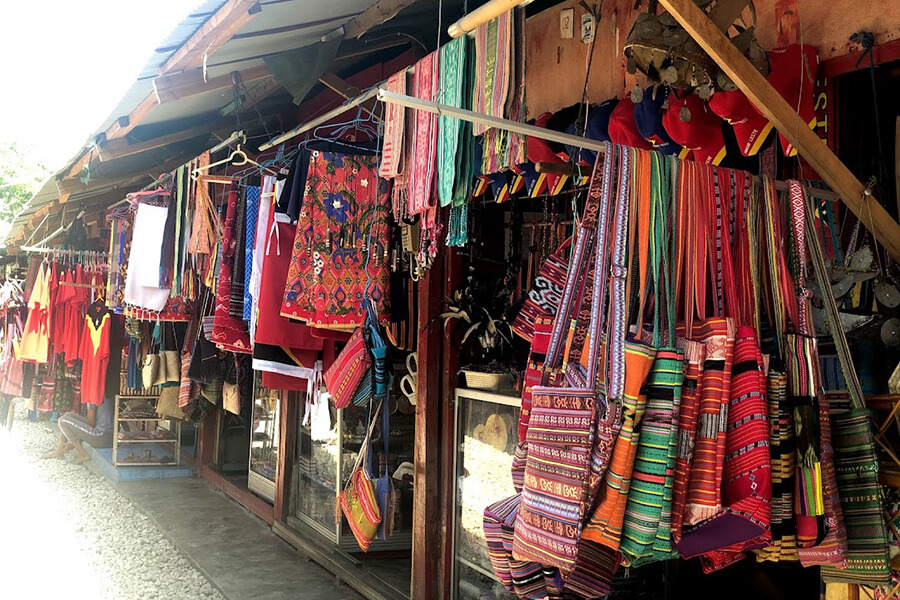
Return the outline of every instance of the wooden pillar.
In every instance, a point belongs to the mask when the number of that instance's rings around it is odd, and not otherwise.
[[[438,254],[431,268],[419,282],[418,311],[419,316],[417,353],[418,357],[417,396],[415,424],[415,473],[413,503],[413,538],[412,543],[411,600],[429,600],[441,597],[440,590],[442,578],[441,549],[441,439],[440,435],[441,403],[440,390],[442,373],[441,350],[441,323],[435,319],[441,310],[444,252]]]
[[[279,394],[279,437],[278,462],[275,499],[274,504],[274,521],[285,521],[288,506],[291,482],[292,468],[295,459],[294,455],[298,428],[300,394],[296,392],[290,392],[282,390]]]
[[[799,153],[829,185],[894,259],[900,261],[900,226],[871,194],[864,194],[865,188],[839,159],[800,118],[797,113],[740,52],[723,33],[692,0],[659,0],[661,5],[668,11],[753,103],[797,149]]]
[[[455,429],[455,392],[459,378],[458,372],[460,365],[459,342],[461,338],[460,327],[448,327],[442,325],[442,350],[443,354],[441,427],[442,447],[441,516],[443,577],[440,598],[448,598],[452,596],[453,582],[453,520],[456,510],[454,461],[457,450],[457,433]],[[458,249],[447,247],[445,251],[446,258],[444,262],[442,298],[448,297],[462,285],[462,256]]]

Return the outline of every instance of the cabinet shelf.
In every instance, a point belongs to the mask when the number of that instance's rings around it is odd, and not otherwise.
[[[115,400],[113,449],[112,460],[114,466],[179,466],[180,460],[181,420],[159,417],[155,415],[143,417],[137,416],[126,416],[126,404],[136,399],[150,402],[140,404],[140,410],[154,410],[158,396],[130,396],[116,395]],[[119,460],[119,446],[129,446],[133,444],[147,444],[150,443],[166,446],[165,455],[172,448],[172,457],[168,460],[155,460],[144,457]],[[160,422],[170,422],[170,432],[164,438],[120,439],[121,424],[142,423],[144,430],[157,430]],[[141,433],[126,430],[125,433]],[[152,408],[145,404],[153,404]],[[152,450],[147,451],[152,454]]]

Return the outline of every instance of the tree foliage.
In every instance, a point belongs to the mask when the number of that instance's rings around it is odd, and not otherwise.
[[[0,145],[0,223],[7,224],[11,223],[25,204],[39,189],[42,183],[50,174],[49,169],[39,161],[30,156],[29,152],[14,142]]]

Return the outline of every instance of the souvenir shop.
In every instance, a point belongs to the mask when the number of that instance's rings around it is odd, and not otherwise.
[[[298,106],[281,104],[277,136],[270,120],[238,121],[231,137],[183,156],[147,185],[111,192],[97,217],[60,218],[60,228],[40,242],[20,244],[0,293],[4,330],[0,409],[22,396],[42,419],[111,398],[116,402],[116,441],[109,460],[116,466],[187,466],[272,526],[274,532],[368,598],[677,598],[683,596],[753,598],[893,598],[900,587],[900,429],[895,419],[900,402],[900,227],[890,140],[899,111],[883,101],[897,90],[898,41],[878,53],[864,35],[853,61],[835,52],[834,31],[798,32],[828,15],[804,2],[801,15],[772,0],[685,0],[527,3],[496,1],[437,8],[438,42],[426,51],[393,52],[346,75],[350,88],[325,75],[298,96],[274,61],[266,63]],[[326,101],[327,89],[345,91],[343,104]],[[232,74],[236,104],[249,93]]]

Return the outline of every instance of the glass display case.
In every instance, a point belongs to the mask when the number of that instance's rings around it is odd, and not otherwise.
[[[275,499],[278,464],[279,431],[280,425],[280,393],[276,390],[270,390],[261,385],[261,373],[257,372],[254,383],[248,479],[248,488],[273,503]]]
[[[369,417],[368,408],[352,406],[337,411],[327,395],[323,394],[317,404],[303,401],[297,443],[297,451],[292,480],[292,493],[288,523],[298,521],[311,527],[335,543],[337,547],[347,552],[361,552],[344,517],[335,523],[335,508],[339,491],[348,479],[362,446]],[[415,420],[414,407],[399,400],[399,389],[394,389],[389,400],[390,419],[387,470],[394,478],[397,491],[393,534],[386,540],[374,540],[368,552],[387,550],[406,550],[411,548],[412,512],[412,467],[415,441],[414,432]],[[384,464],[381,416],[376,414],[377,422],[372,439],[371,470],[375,478]]]
[[[506,591],[493,574],[483,532],[483,511],[488,505],[513,495],[515,491],[512,484],[510,469],[517,442],[517,425],[521,401],[519,397],[462,388],[456,390],[456,414],[457,450],[455,465],[454,562],[454,597],[458,600],[481,600],[489,598],[514,599],[514,595]]]

